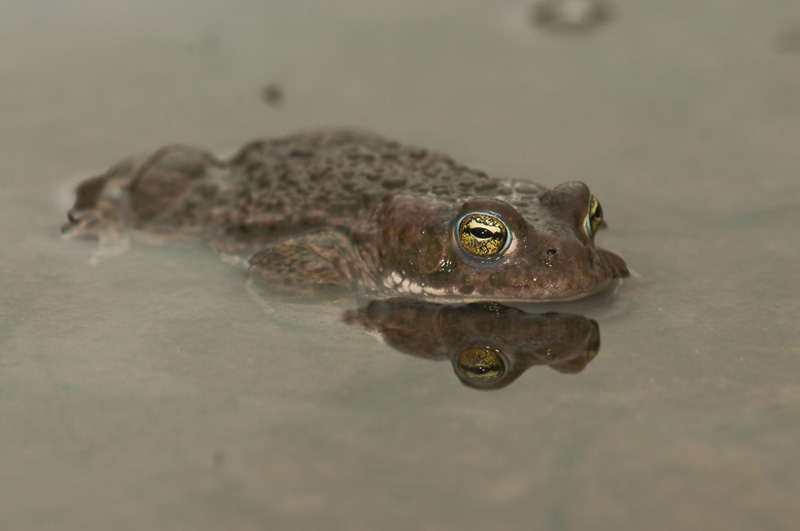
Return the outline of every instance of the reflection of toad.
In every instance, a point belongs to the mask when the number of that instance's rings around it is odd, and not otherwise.
[[[318,295],[329,299],[410,297],[438,302],[507,301],[529,302],[577,299],[604,290],[614,279],[629,276],[625,262],[614,253],[595,247],[595,234],[604,223],[601,204],[582,182],[564,183],[552,189],[527,181],[496,178],[458,164],[446,155],[407,146],[367,133],[348,131],[316,131],[280,138],[250,142],[231,158],[224,161],[201,149],[187,146],[168,146],[150,154],[123,160],[103,174],[82,182],[64,228],[67,237],[98,236],[102,245],[112,245],[130,233],[154,240],[173,238],[204,240],[231,260],[250,267],[250,286],[259,292],[311,299]]]
[[[405,300],[370,301],[363,309],[347,311],[344,317],[345,322],[362,326],[369,331],[378,332],[388,345],[403,353],[434,360],[450,359],[457,377],[466,386],[481,389],[498,389],[510,384],[532,365],[546,365],[562,373],[578,373],[597,355],[600,345],[599,328],[596,322],[581,315],[558,313],[531,314],[518,309],[495,304],[441,305]]]

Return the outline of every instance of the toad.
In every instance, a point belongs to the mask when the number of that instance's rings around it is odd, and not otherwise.
[[[465,166],[442,153],[403,145],[370,133],[348,130],[302,132],[288,137],[252,141],[224,161],[203,149],[181,145],[166,146],[152,153],[124,158],[105,172],[80,183],[63,232],[68,237],[97,237],[102,242],[114,242],[129,234],[164,239],[205,240],[228,260],[248,267],[251,285],[261,291],[293,298],[414,298],[443,303],[484,301],[507,302],[570,301],[605,290],[613,281],[630,275],[621,257],[594,245],[597,232],[604,225],[601,204],[582,182],[566,182],[552,189],[526,180],[501,179]]]

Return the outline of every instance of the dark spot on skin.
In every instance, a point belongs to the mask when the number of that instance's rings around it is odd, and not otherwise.
[[[260,159],[254,158],[247,158],[243,165],[250,172],[254,172],[259,169],[263,168],[263,163]]]
[[[315,210],[310,210],[303,216],[302,220],[304,224],[309,226],[320,225],[326,221],[327,217],[325,211]]]
[[[358,146],[348,150],[344,155],[349,159],[353,161],[357,161],[361,160],[363,161],[370,162],[375,161],[377,157],[376,153],[372,151],[368,148],[363,146]]]
[[[206,201],[205,202],[211,203],[218,194],[220,188],[214,183],[204,183],[196,187],[197,196],[197,200],[200,202]]]
[[[385,178],[382,182],[382,186],[387,189],[396,189],[401,188],[406,185],[407,181],[406,177],[398,176],[390,177]]]
[[[474,286],[468,285],[466,285],[459,288],[459,293],[463,295],[470,295],[474,290]]]
[[[311,181],[317,181],[322,179],[330,172],[330,168],[326,167],[321,167],[317,168],[310,168],[308,174]]]
[[[366,205],[371,204],[377,202],[380,196],[377,192],[364,192],[361,196],[362,203]]]
[[[548,248],[546,252],[549,257],[552,257],[556,255],[557,253],[557,249],[553,248]]]
[[[309,158],[313,156],[314,152],[312,148],[306,147],[296,147],[289,152],[289,157],[305,158]]]

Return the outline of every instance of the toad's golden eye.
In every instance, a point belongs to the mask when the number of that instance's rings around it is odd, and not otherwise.
[[[473,255],[484,258],[494,257],[505,250],[509,242],[509,230],[505,223],[496,215],[487,213],[472,213],[464,216],[460,221],[457,228],[457,239],[464,250]]]
[[[585,223],[585,227],[589,236],[592,237],[600,227],[603,217],[602,207],[596,197],[592,195],[590,198],[588,211]]]

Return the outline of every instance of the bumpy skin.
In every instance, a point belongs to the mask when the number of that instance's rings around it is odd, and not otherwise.
[[[252,142],[227,161],[221,161],[203,149],[170,145],[152,154],[125,159],[100,176],[86,180],[78,187],[76,201],[63,231],[72,237],[95,236],[108,240],[127,229],[153,236],[204,239],[223,254],[249,260],[252,285],[265,291],[302,296],[418,297],[442,302],[465,301],[544,301],[571,300],[604,290],[613,279],[628,276],[626,265],[619,256],[596,247],[585,225],[591,195],[584,183],[570,182],[551,189],[526,181],[497,179],[454,162],[449,156],[423,149],[407,147],[371,134],[351,131],[323,131]],[[511,232],[506,251],[489,258],[475,257],[459,245],[456,226],[460,218],[469,212],[489,212],[503,220]]]

